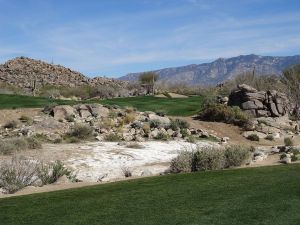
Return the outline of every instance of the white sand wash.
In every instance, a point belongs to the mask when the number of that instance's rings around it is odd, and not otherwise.
[[[125,167],[129,168],[132,172],[133,176],[141,176],[143,172],[147,175],[154,174],[158,174],[165,171],[169,166],[171,159],[177,156],[179,151],[184,150],[191,150],[197,145],[182,141],[174,141],[166,142],[152,141],[148,142],[140,143],[145,147],[141,149],[134,149],[119,145],[116,143],[107,142],[99,143],[90,143],[80,147],[80,151],[88,152],[90,154],[81,154],[77,156],[71,156],[71,158],[65,162],[67,166],[72,167],[77,174],[78,178],[84,181],[96,181],[101,177],[105,176],[104,181],[119,179],[124,177],[122,170]],[[196,144],[202,146],[208,146],[213,145],[212,143],[204,142],[200,142]]]

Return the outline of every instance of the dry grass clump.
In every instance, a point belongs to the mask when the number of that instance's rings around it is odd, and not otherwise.
[[[42,145],[38,138],[32,137],[16,137],[18,138],[14,138],[4,139],[0,140],[0,154],[7,155],[11,154],[18,151],[30,149],[39,149],[43,146]]]

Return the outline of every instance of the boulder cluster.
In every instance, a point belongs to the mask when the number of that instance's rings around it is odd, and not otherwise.
[[[76,71],[64,67],[60,65],[56,65],[44,62],[40,60],[36,60],[25,57],[19,57],[12,60],[7,61],[6,63],[0,66],[0,81],[12,85],[17,86],[26,90],[32,88],[33,82],[36,82],[38,86],[50,85],[57,86],[64,86],[73,87],[83,85],[87,85],[96,86],[103,85],[119,87],[123,87],[127,85],[127,82],[103,77],[89,78],[82,74]]]
[[[117,106],[107,106],[96,104],[61,105],[57,106],[46,107],[41,114],[32,118],[32,123],[28,124],[22,124],[17,128],[4,130],[0,131],[0,137],[26,136],[39,135],[45,135],[49,141],[55,141],[59,139],[63,139],[66,134],[71,133],[74,128],[79,125],[85,125],[91,128],[94,139],[101,141],[137,141],[139,142],[149,140],[177,140],[195,138],[212,138],[220,141],[224,141],[213,135],[208,134],[205,130],[190,128],[188,123],[182,120],[179,120],[175,122],[166,116],[163,116],[154,112],[139,112],[132,108],[121,108]]]
[[[289,105],[288,99],[285,94],[282,93],[275,90],[259,91],[252,87],[245,84],[240,84],[237,89],[232,92],[229,97],[228,105],[233,106],[238,106],[242,109],[256,117],[279,117],[283,116],[287,113],[288,109],[288,103]]]

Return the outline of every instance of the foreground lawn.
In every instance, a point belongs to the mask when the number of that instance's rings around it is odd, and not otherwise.
[[[117,105],[125,107],[126,106],[131,106],[136,108],[140,111],[154,111],[161,110],[166,111],[167,115],[176,116],[190,116],[194,115],[199,111],[204,99],[202,96],[194,96],[187,98],[175,98],[171,99],[165,98],[159,98],[151,96],[138,96],[140,97],[118,98],[100,101],[104,104]]]
[[[15,95],[0,95],[0,109],[25,108],[37,108],[44,107],[50,104],[54,103],[59,105],[66,104],[76,104],[81,102],[86,103],[90,103],[97,102],[103,104],[114,105],[118,105],[122,107],[129,106],[135,107],[140,111],[154,111],[161,110],[165,111],[168,115],[175,116],[190,116],[196,114],[199,110],[203,101],[203,97],[197,96],[186,98],[169,99],[165,98],[158,98],[150,96],[144,96],[125,98],[118,98],[106,100],[81,101],[77,101],[60,100],[38,97]]]
[[[296,225],[300,225],[300,165],[294,165],[231,170],[174,175],[142,179],[94,186],[90,187],[4,199],[0,199],[0,224],[7,225],[35,225],[39,224],[48,225],[155,225],[194,225],[233,224],[244,225]]]

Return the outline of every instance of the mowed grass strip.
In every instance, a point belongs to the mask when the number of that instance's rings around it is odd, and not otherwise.
[[[7,95],[1,94],[0,97],[0,109],[6,109],[27,108],[42,108],[48,105],[53,104],[63,105],[70,104],[76,104],[76,101],[60,100],[56,99],[52,99],[40,97],[27,96],[21,95]]]
[[[175,225],[194,225],[198,224],[217,225],[251,225],[255,224],[266,225],[300,225],[300,164],[293,165],[240,169],[162,176],[107,184],[90,187],[2,199],[0,199],[0,224],[11,225],[35,225],[39,224],[48,225],[109,225]]]
[[[137,97],[121,98],[117,98],[106,100],[100,101],[104,104],[114,105],[118,105],[123,107],[130,106],[136,108],[140,111],[157,111],[161,110],[166,112],[167,115],[174,116],[192,116],[198,113],[204,100],[204,96],[193,96],[186,98],[171,98],[173,99],[165,98],[161,98],[150,96],[139,96]]]
[[[69,105],[84,103],[97,103],[111,105],[117,105],[122,107],[126,107],[130,106],[136,108],[140,111],[156,111],[160,110],[165,111],[167,115],[174,116],[188,116],[195,115],[199,111],[201,106],[203,102],[203,96],[194,96],[187,98],[176,98],[172,99],[164,98],[159,98],[151,96],[143,96],[123,98],[117,98],[106,100],[77,101],[73,101],[53,99],[46,98],[40,97],[27,96],[15,95],[0,95],[0,109],[25,108],[41,108],[51,104],[56,104],[60,105],[71,104]]]

